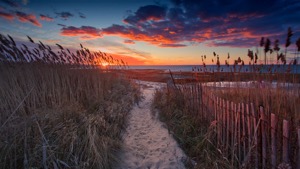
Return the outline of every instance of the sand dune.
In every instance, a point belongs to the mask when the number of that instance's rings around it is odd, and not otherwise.
[[[136,105],[130,113],[129,120],[129,124],[124,135],[124,146],[122,151],[119,155],[120,160],[120,164],[116,169],[180,169],[185,168],[183,163],[186,157],[182,150],[178,146],[176,142],[173,138],[169,133],[164,124],[157,119],[151,112],[151,103],[155,89],[161,85],[159,83],[141,82],[144,87],[142,88],[143,94],[145,98],[138,106]]]

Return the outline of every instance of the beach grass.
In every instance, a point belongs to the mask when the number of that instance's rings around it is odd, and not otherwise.
[[[0,60],[0,164],[0,168],[81,168],[111,168],[118,160],[115,153],[122,147],[121,133],[126,125],[126,117],[133,104],[135,96],[139,96],[139,90],[132,81],[107,67],[101,70],[101,62],[113,64],[120,70],[126,67],[124,62],[100,52],[91,52],[80,44],[81,48],[74,54],[57,43],[58,51],[40,42],[36,44],[32,38],[28,37],[33,46],[38,46],[32,49],[25,45],[17,46],[12,37],[0,35]]]
[[[193,68],[193,75],[188,74],[188,78],[178,79],[171,79],[175,85],[156,91],[152,107],[154,111],[159,111],[161,120],[166,123],[168,128],[183,149],[191,159],[187,164],[188,168],[232,168],[239,167],[243,161],[229,161],[226,156],[221,150],[216,147],[220,146],[215,142],[217,135],[215,130],[218,123],[216,119],[210,121],[201,117],[200,112],[194,111],[194,108],[199,106],[198,97],[204,97],[201,93],[197,93],[190,88],[193,84],[201,85],[201,89],[205,88],[206,92],[220,98],[230,102],[237,103],[253,104],[255,108],[262,107],[269,119],[271,113],[275,114],[281,121],[284,119],[291,123],[290,132],[294,134],[289,141],[291,147],[297,147],[297,142],[295,130],[299,125],[300,120],[299,105],[300,101],[299,74],[291,73],[292,66],[297,64],[296,58],[290,60],[288,66],[286,66],[287,60],[287,47],[290,46],[286,44],[284,53],[279,54],[278,41],[277,39],[273,50],[277,52],[277,65],[267,65],[267,56],[268,52],[272,53],[270,47],[270,40],[262,38],[263,48],[264,46],[265,65],[258,65],[258,53],[253,54],[249,49],[248,54],[252,69],[245,72],[240,71],[244,65],[244,61],[240,58],[234,61],[234,65],[229,65],[230,54],[225,64],[233,71],[229,72],[223,72],[220,70],[219,56],[214,52],[213,59],[217,59],[218,71],[207,71],[205,61],[209,57],[205,56],[201,56],[203,62],[203,66],[197,69],[197,67]],[[188,94],[178,88],[183,88],[191,89]],[[295,161],[291,161],[287,166],[296,166]],[[254,164],[246,163],[247,167],[252,168]],[[225,87],[221,87],[223,82],[230,84]],[[290,37],[291,31],[289,28],[287,42]],[[245,86],[240,82],[246,82],[251,85]],[[281,60],[282,65],[278,64]],[[299,52],[299,45],[297,45]],[[200,98],[201,100],[206,98]]]
[[[0,168],[111,168],[118,160],[116,154],[122,146],[121,134],[126,124],[126,117],[134,102],[138,100],[141,95],[139,89],[130,79],[146,80],[164,82],[169,81],[169,74],[163,71],[133,71],[126,70],[126,63],[100,52],[91,52],[80,44],[81,49],[73,53],[56,43],[59,51],[55,51],[42,43],[36,43],[28,36],[29,41],[38,47],[31,50],[25,45],[18,47],[10,36],[6,37],[1,34],[0,59],[0,112]],[[290,83],[299,84],[299,76],[288,72],[261,72],[263,65],[257,65],[257,54],[249,53],[253,67],[253,72],[239,72],[238,67],[244,66],[244,61],[240,59],[234,61],[231,72],[188,72],[185,79],[175,79],[174,82],[183,86],[193,82],[199,83],[214,82],[213,86],[208,87],[209,92],[221,98],[234,102],[253,103],[256,107],[263,106],[267,113],[274,113],[282,118],[292,121],[294,126],[298,125],[300,117],[299,112],[300,92],[299,88],[282,87]],[[189,108],[183,94],[175,88],[164,88],[156,91],[152,105],[153,111],[159,111],[160,120],[166,123],[169,130],[189,157],[186,162],[187,168],[232,168],[233,166],[216,146],[214,142],[216,135],[214,121],[203,120]],[[235,86],[227,88],[218,88],[218,83],[226,80],[231,82],[246,81],[253,81],[254,85],[251,89],[241,86]],[[287,45],[284,54],[277,55],[282,64],[286,65]],[[119,70],[113,70],[108,67],[104,69],[97,67],[103,63],[113,65]],[[218,66],[220,65],[219,56],[214,52]],[[277,88],[272,88],[272,82],[277,83]],[[265,50],[265,59],[269,50]],[[206,56],[202,56],[202,61],[206,60]]]
[[[214,145],[211,141],[215,135],[213,130],[213,126],[207,129],[205,122],[189,110],[183,97],[179,91],[173,90],[168,90],[166,88],[156,91],[152,105],[153,111],[158,111],[160,120],[166,124],[170,132],[177,141],[180,147],[182,148],[189,158],[186,161],[186,168],[194,168],[198,169],[203,168],[231,168],[230,164],[222,155]]]
[[[0,107],[1,111],[0,130],[0,168],[111,168],[112,164],[117,161],[115,154],[119,149],[121,145],[121,132],[125,125],[127,114],[131,108],[134,94],[138,92],[139,89],[132,87],[130,80],[119,78],[115,73],[105,73],[98,69],[70,69],[66,66],[62,66],[41,64],[0,64],[0,96],[1,102]]]

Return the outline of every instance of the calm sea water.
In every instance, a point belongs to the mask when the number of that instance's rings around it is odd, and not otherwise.
[[[240,65],[233,67],[235,66],[231,66],[221,65],[218,69],[218,66],[214,65],[206,65],[206,67],[205,67],[201,65],[136,65],[134,66],[129,66],[129,69],[154,69],[163,70],[167,71],[170,70],[173,72],[178,72],[182,71],[183,72],[190,72],[194,71],[199,72],[219,72],[217,71],[224,72],[251,72],[255,70],[255,71],[264,73],[267,72],[273,72],[273,73],[277,72],[281,72],[281,73],[285,72],[296,73],[300,73],[300,65],[254,65],[256,66],[248,65],[240,66]]]

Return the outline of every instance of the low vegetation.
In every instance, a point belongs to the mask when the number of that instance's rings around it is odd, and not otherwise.
[[[230,54],[225,62],[228,72],[223,72],[223,69],[220,65],[219,56],[214,52],[213,61],[216,60],[216,70],[208,70],[205,64],[206,56],[202,56],[203,66],[193,68],[193,79],[174,79],[180,89],[175,88],[168,88],[157,91],[154,97],[153,109],[159,111],[161,120],[165,122],[172,133],[180,145],[192,160],[187,164],[191,169],[194,160],[195,168],[229,168],[246,166],[250,168],[254,167],[250,161],[239,161],[239,158],[228,160],[226,155],[216,147],[222,147],[216,142],[217,134],[216,130],[221,122],[214,119],[205,119],[204,117],[199,110],[199,100],[204,99],[202,93],[198,93],[192,88],[192,84],[202,84],[205,89],[208,93],[230,102],[237,103],[253,104],[257,111],[261,105],[269,120],[272,112],[280,119],[274,131],[281,125],[284,118],[290,125],[289,129],[290,137],[288,141],[293,150],[297,150],[297,135],[296,131],[300,121],[299,109],[300,95],[299,81],[300,77],[297,73],[297,61],[296,56],[292,59],[287,57],[287,49],[291,43],[292,30],[289,28],[284,52],[279,53],[278,39],[274,44],[274,49],[270,47],[271,40],[262,38],[260,46],[264,48],[264,60],[265,64],[258,65],[258,57],[259,53],[254,53],[250,50],[247,52],[250,59],[249,67],[244,68],[245,62],[240,58],[234,61],[233,66],[229,65]],[[277,52],[277,65],[267,64],[267,53]],[[288,151],[291,160],[287,166],[296,166],[296,159],[295,151]],[[282,126],[276,134],[277,144],[282,147]],[[277,151],[278,158],[274,165],[282,165],[281,153]],[[297,51],[300,51],[299,40],[296,43],[297,47]],[[186,88],[190,90],[188,94],[183,90],[179,90]],[[232,86],[219,87],[226,83]],[[271,145],[269,136],[267,136],[269,146]],[[246,87],[243,81],[248,81]],[[268,155],[272,152],[267,149]],[[268,160],[267,166],[271,166]],[[209,106],[202,103],[200,105]]]
[[[126,117],[136,97],[140,95],[138,88],[122,74],[108,68],[104,70],[98,67],[104,65],[111,65],[120,72],[127,67],[126,63],[100,52],[91,52],[80,44],[81,49],[73,52],[56,43],[57,50],[41,42],[37,43],[29,37],[28,38],[33,47],[31,48],[23,44],[18,44],[9,36],[0,35],[0,133],[0,168],[111,168],[117,160],[115,154],[121,146],[121,132],[126,124]],[[295,74],[294,64],[297,66],[297,58],[287,60],[287,49],[290,45],[291,29],[289,29],[284,52],[279,52],[278,39],[274,43],[274,47],[271,51],[270,40],[262,38],[260,46],[264,47],[265,65],[258,65],[258,52],[248,51],[250,69],[245,72],[241,71],[245,63],[241,58],[234,60],[234,65],[230,68],[229,61],[230,57],[229,53],[225,63],[231,71],[223,74],[220,64],[219,56],[214,52],[214,56],[217,66],[217,70],[207,70],[205,63],[207,56],[201,56],[204,66],[193,69],[194,78],[188,82],[202,83],[209,81],[216,82],[208,90],[215,95],[224,99],[235,102],[253,103],[256,107],[263,106],[267,114],[274,113],[281,118],[289,121],[293,130],[299,125],[299,96],[299,74]],[[186,164],[188,168],[231,168],[236,164],[228,160],[216,146],[216,122],[205,119],[191,109],[191,103],[182,92],[175,88],[164,88],[156,91],[152,105],[153,111],[159,111],[160,119],[167,124],[168,128],[183,149],[190,158]],[[221,81],[225,81],[226,77],[232,82],[248,80],[253,81],[253,87],[235,86],[221,89],[216,86]],[[282,62],[281,66],[276,70],[274,65],[267,65],[268,60],[267,53],[277,52],[277,63]],[[297,42],[297,57],[300,50],[299,38]],[[272,81],[283,86],[271,87]],[[298,86],[290,88],[285,85],[291,83]],[[297,138],[292,138],[290,142],[295,144]],[[143,78],[153,79],[157,77],[148,76]],[[296,144],[291,146],[297,148]],[[200,73],[203,79],[199,78]],[[165,80],[165,77],[158,80]]]
[[[152,105],[153,111],[159,111],[160,120],[166,123],[169,129],[180,146],[185,152],[190,159],[186,163],[187,168],[225,168],[230,168],[230,164],[222,155],[214,145],[211,141],[215,136],[214,127],[215,124],[210,124],[202,119],[189,109],[188,110],[187,102],[178,90],[167,90],[166,88],[161,90],[157,90],[154,96],[153,104]]]
[[[56,54],[51,51],[50,47],[46,49],[40,43],[41,49],[35,53],[28,48],[28,52],[24,52],[22,56],[17,54],[23,50],[18,50],[13,41],[1,36],[0,89],[0,168],[81,168],[110,168],[118,160],[115,155],[121,145],[121,132],[126,123],[126,117],[133,103],[134,96],[140,93],[129,80],[116,74],[112,71],[99,69],[93,66],[93,58],[101,62],[118,62],[109,57],[94,54],[90,55],[88,49],[82,48],[78,57],[65,57],[67,60],[56,60]],[[65,50],[62,46],[61,52]]]

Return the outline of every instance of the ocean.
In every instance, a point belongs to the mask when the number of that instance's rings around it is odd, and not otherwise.
[[[173,72],[181,72],[179,71],[186,72],[194,72],[192,71],[199,72],[252,72],[254,71],[263,73],[270,72],[274,73],[277,72],[282,73],[286,72],[300,74],[300,65],[254,65],[256,66],[250,65],[245,65],[241,66],[241,65],[234,66],[230,65],[231,66],[221,65],[218,69],[218,65],[206,65],[205,67],[202,65],[132,65],[134,66],[129,66],[129,69],[155,69],[168,71],[170,70]]]

